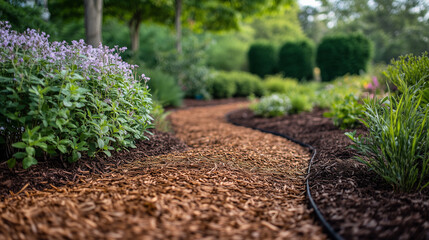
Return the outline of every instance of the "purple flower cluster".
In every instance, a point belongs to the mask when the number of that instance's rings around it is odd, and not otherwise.
[[[23,33],[19,33],[11,29],[9,22],[0,22],[0,64],[10,61],[19,64],[24,64],[30,66],[35,62],[45,61],[50,66],[48,72],[55,70],[66,70],[74,66],[83,77],[88,79],[97,75],[99,79],[103,76],[119,75],[130,82],[134,81],[133,70],[138,65],[132,65],[123,61],[119,53],[125,51],[127,48],[110,48],[101,44],[97,47],[93,47],[89,45],[85,44],[84,40],[74,41],[69,44],[65,42],[49,42],[49,36],[45,33],[40,33],[33,29],[28,29]]]

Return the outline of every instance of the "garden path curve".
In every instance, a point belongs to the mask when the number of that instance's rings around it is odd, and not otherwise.
[[[80,180],[80,183],[41,191],[30,191],[7,197],[0,205],[0,239],[129,239],[137,237],[141,239],[325,239],[325,235],[307,210],[304,189],[305,173],[310,155],[307,150],[280,137],[229,124],[224,119],[225,114],[244,105],[235,103],[217,106],[194,108],[176,111],[171,114],[171,121],[177,136],[190,146],[187,151],[158,156],[141,158],[102,175],[94,175]]]

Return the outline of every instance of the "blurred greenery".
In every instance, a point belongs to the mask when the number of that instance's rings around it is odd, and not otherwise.
[[[426,0],[375,0],[371,1],[363,0],[321,0],[323,8],[319,11],[325,16],[325,23],[333,26],[326,32],[331,33],[346,33],[361,32],[373,41],[375,45],[375,51],[374,62],[380,62],[389,63],[392,58],[397,58],[398,56],[412,53],[418,55],[429,49],[429,23],[428,18],[429,2]],[[317,20],[312,22],[316,24]]]
[[[36,5],[33,7],[26,5],[24,0],[14,0],[8,1],[4,0],[0,0],[0,21],[9,21],[12,26],[12,29],[22,32],[28,28],[40,30],[48,33],[53,31],[53,26],[47,21],[42,18],[43,11],[44,9],[40,6]]]
[[[102,36],[103,44],[112,47],[116,45],[129,49],[120,55],[127,61],[140,66],[138,72],[146,73],[147,68],[161,76],[170,76],[187,98],[211,98],[206,84],[213,76],[213,72],[222,71],[232,72],[233,78],[241,78],[243,92],[237,95],[245,95],[250,87],[245,85],[255,81],[247,81],[248,76],[240,71],[250,71],[247,56],[250,46],[263,41],[274,47],[273,59],[278,63],[279,48],[287,42],[306,41],[311,40],[318,45],[324,36],[341,33],[345,34],[358,32],[367,36],[373,43],[375,51],[374,62],[389,62],[391,58],[407,53],[417,54],[428,49],[429,43],[428,3],[422,0],[376,0],[372,1],[358,0],[319,0],[323,7],[299,6],[295,0],[239,0],[235,1],[221,0],[183,0],[183,9],[181,17],[183,50],[180,55],[175,48],[176,36],[174,29],[174,0],[136,0],[124,1],[104,0]],[[41,6],[32,7],[25,5],[26,0],[0,0],[0,20],[9,20],[15,30],[22,31],[28,27],[42,30],[51,35],[51,40],[68,41],[85,38],[84,23],[84,5],[81,1],[65,0],[49,0],[47,5],[50,15],[49,20],[43,20],[42,13],[45,9]],[[382,84],[386,85],[381,65],[369,68],[375,70],[374,74]],[[276,87],[276,82],[269,78],[265,86]],[[167,87],[157,87],[166,91],[159,96],[169,96]],[[138,44],[132,41],[134,33],[138,33]],[[270,74],[275,74],[280,69],[276,66]],[[134,47],[136,52],[130,50]]]

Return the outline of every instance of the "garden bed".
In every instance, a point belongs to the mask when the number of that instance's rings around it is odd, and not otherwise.
[[[316,109],[308,113],[266,119],[256,117],[249,109],[242,109],[229,115],[230,121],[241,125],[263,129],[284,134],[315,147],[318,151],[309,178],[311,193],[322,213],[327,220],[340,235],[346,239],[429,239],[429,193],[427,189],[421,193],[397,193],[378,176],[368,170],[366,166],[352,159],[357,153],[347,147],[352,143],[343,133],[351,130],[341,130],[334,126],[330,119],[323,117],[323,109]],[[357,130],[358,134],[363,134],[367,131],[362,127]]]

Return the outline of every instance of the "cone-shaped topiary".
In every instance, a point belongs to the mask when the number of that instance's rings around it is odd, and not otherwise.
[[[248,56],[249,70],[250,72],[259,76],[263,78],[266,75],[274,73],[276,66],[276,53],[275,48],[273,45],[266,43],[254,43],[250,48],[248,52]]]

